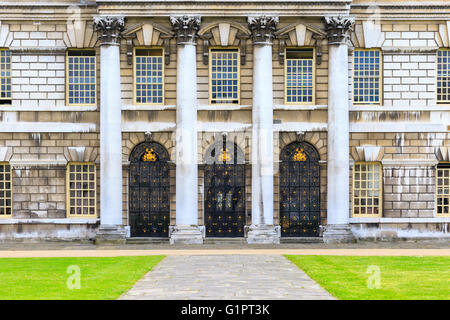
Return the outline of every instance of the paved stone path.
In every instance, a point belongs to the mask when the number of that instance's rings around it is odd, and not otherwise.
[[[121,299],[149,299],[177,300],[192,299],[196,300],[207,299],[281,299],[285,300],[294,299],[298,300],[307,299],[334,299],[329,293],[322,288],[295,265],[281,255],[195,255],[191,256],[168,256],[151,271],[135,284],[133,288],[121,297]]]

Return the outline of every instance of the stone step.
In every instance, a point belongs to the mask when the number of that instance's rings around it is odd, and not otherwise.
[[[245,238],[205,238],[203,243],[206,244],[247,244],[247,239]]]
[[[169,242],[169,238],[161,237],[137,237],[133,238],[127,238],[126,241],[127,244],[168,244]]]
[[[280,243],[323,243],[323,238],[321,237],[281,237],[280,239]]]

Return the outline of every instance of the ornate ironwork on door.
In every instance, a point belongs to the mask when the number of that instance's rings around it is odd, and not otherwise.
[[[170,214],[169,197],[170,193],[169,172],[169,155],[165,148],[159,144],[154,142],[143,142],[135,147],[130,156],[129,183],[129,216],[131,232],[131,237],[167,237],[170,221]]]
[[[204,204],[206,237],[244,237],[245,213],[245,166],[244,155],[241,149],[233,143],[227,142],[224,137],[222,142],[217,143],[208,148],[205,158],[206,163],[204,172],[205,186],[204,184],[205,198]]]
[[[319,158],[318,153],[314,147],[308,143],[304,142],[294,142],[283,148],[280,157],[280,215],[281,235],[285,237],[313,237],[319,235],[320,208],[320,181]]]

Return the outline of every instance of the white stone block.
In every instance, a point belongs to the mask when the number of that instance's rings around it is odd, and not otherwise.
[[[413,69],[413,70],[418,68],[418,63],[402,63],[401,65],[401,69],[409,69],[409,70]]]
[[[427,40],[411,40],[411,46],[416,47],[427,47]]]
[[[14,32],[14,39],[29,39],[29,32]]]
[[[435,93],[433,92],[420,92],[419,94],[419,98],[422,99],[431,99],[435,98]]]
[[[408,55],[396,55],[394,56],[393,57],[393,62],[409,62],[410,60],[410,56]]]
[[[21,88],[21,90],[25,92],[29,92],[38,91],[38,86],[36,85],[22,85]]]
[[[47,64],[45,63],[31,63],[30,65],[30,69],[41,70],[43,70],[47,69]]]
[[[30,80],[30,84],[46,84],[47,82],[47,78],[43,78],[38,77],[34,78],[31,78]]]
[[[34,47],[38,46],[38,40],[21,40],[21,46],[28,47]]]
[[[393,46],[396,47],[396,46],[401,47],[405,47],[410,46],[410,40],[405,40],[401,39],[403,40],[393,40]]]
[[[50,40],[46,39],[48,40],[39,40],[39,46],[46,47],[54,47],[56,44],[55,40]]]
[[[46,77],[50,78],[51,77],[55,77],[55,71],[51,70],[40,70],[39,73],[39,77]]]
[[[422,77],[424,78],[419,78],[419,83],[422,84],[433,84],[437,81],[436,80],[435,78],[426,77]]]
[[[434,39],[435,37],[435,33],[433,32],[419,32],[419,38],[422,39]]]
[[[401,33],[399,32],[386,32],[385,35],[386,39],[401,39]]]
[[[30,32],[29,34],[29,38],[32,39],[46,39],[47,35],[45,32]]]
[[[411,55],[410,57],[410,61],[413,62],[427,62],[427,56],[423,55]]]
[[[40,55],[39,58],[39,62],[45,62],[50,63],[55,62],[55,56],[53,55]]]
[[[12,68],[18,70],[28,70],[30,68],[30,64],[28,63],[14,63],[13,65],[12,63]]]
[[[402,79],[402,84],[417,84],[418,82],[418,78],[416,77],[405,77],[403,78]]]

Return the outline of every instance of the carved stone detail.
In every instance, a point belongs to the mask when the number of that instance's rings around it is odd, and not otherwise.
[[[198,36],[198,32],[200,28],[201,18],[200,16],[188,16],[171,16],[170,19],[177,43],[178,44],[182,44],[186,43],[195,44]]]
[[[350,36],[350,30],[352,32],[355,21],[354,17],[345,16],[347,17],[339,16],[330,16],[325,18],[327,36],[329,44],[346,44]]]
[[[124,29],[124,17],[118,16],[98,16],[94,18],[94,26],[96,30],[99,34],[98,33],[98,38],[101,44],[120,45],[121,34]]]
[[[254,44],[272,44],[274,39],[277,26],[279,21],[279,17],[269,16],[260,16],[256,17],[248,17],[248,27],[252,34],[252,39]]]

